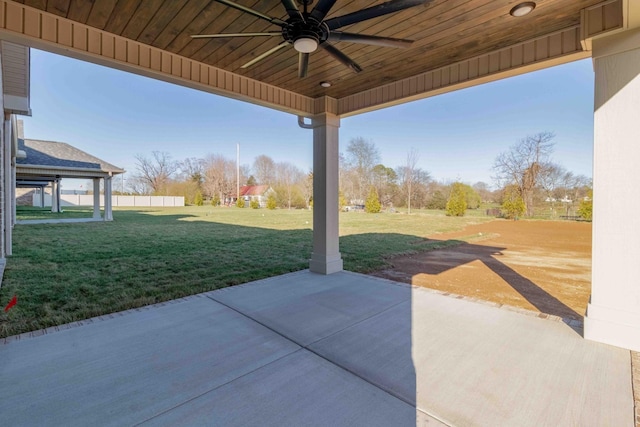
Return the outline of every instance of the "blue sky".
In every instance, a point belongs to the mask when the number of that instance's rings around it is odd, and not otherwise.
[[[305,170],[310,170],[312,163],[312,131],[298,128],[296,117],[292,115],[32,49],[31,64],[31,99],[32,117],[24,117],[26,138],[60,141],[68,143],[134,173],[136,154],[148,155],[153,151],[167,151],[176,160],[216,153],[235,159],[236,143],[241,145],[241,164],[251,164],[257,155],[265,154],[277,161],[290,161]],[[340,131],[341,149],[344,153],[350,138],[362,137],[375,143],[386,166],[394,167],[404,164],[409,149],[416,148],[421,156],[418,166],[429,171],[434,179],[445,181],[458,179],[471,184],[481,180],[491,184],[491,167],[496,156],[525,136],[548,130],[556,134],[553,160],[576,174],[592,176],[593,116],[593,73],[590,59],[565,65],[369,113],[342,119]]]

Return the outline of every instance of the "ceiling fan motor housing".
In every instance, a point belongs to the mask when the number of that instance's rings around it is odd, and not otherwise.
[[[324,22],[319,22],[308,16],[306,18],[305,16],[306,22],[299,19],[291,19],[287,20],[286,25],[283,26],[282,31],[283,38],[290,43],[295,43],[295,41],[302,38],[315,40],[319,44],[320,44],[326,41],[329,35],[329,30],[327,26]]]

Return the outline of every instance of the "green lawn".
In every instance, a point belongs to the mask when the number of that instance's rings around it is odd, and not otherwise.
[[[24,332],[163,301],[307,268],[312,246],[312,213],[304,210],[256,210],[205,206],[198,207],[114,210],[114,222],[30,225],[16,225],[14,232],[14,255],[8,258],[0,294],[0,309],[15,295],[19,303],[7,312],[0,311],[0,337]],[[346,269],[365,273],[384,267],[386,258],[396,254],[428,250],[460,243],[456,241],[443,242],[424,238],[435,233],[461,229],[467,224],[490,220],[479,216],[449,218],[438,212],[424,212],[411,214],[370,214],[351,212],[341,214],[341,249]],[[29,210],[19,213],[19,218],[50,217],[50,213]],[[74,217],[85,212],[72,209],[55,217]]]
[[[51,212],[51,208],[45,208],[26,206],[17,206],[16,211],[16,218],[19,220],[29,220],[52,219],[92,218],[93,213],[93,207],[63,207],[63,213]]]

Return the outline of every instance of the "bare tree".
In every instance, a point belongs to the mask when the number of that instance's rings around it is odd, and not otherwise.
[[[411,203],[412,189],[414,182],[416,178],[417,169],[417,165],[419,158],[419,154],[417,149],[411,148],[407,154],[406,161],[404,168],[402,169],[403,173],[402,181],[403,181],[406,192],[407,198],[406,198],[408,210],[408,214],[412,213],[411,212]]]
[[[204,161],[204,176],[203,187],[204,193],[213,199],[218,199],[227,204],[235,196],[236,188],[236,170],[235,161],[228,159],[221,155],[217,154],[211,154],[206,157]]]
[[[205,162],[204,159],[192,157],[184,159],[183,161],[179,163],[179,169],[181,173],[182,179],[189,181],[195,182],[199,185],[203,182],[204,176],[204,166]]]
[[[491,190],[489,184],[484,182],[480,181],[472,185],[472,187],[478,194],[483,202],[495,202],[495,195]]]
[[[150,189],[153,194],[161,194],[166,191],[167,184],[172,176],[178,168],[178,164],[171,159],[171,155],[166,152],[153,151],[151,159],[141,154],[135,156],[138,173],[135,177],[144,183],[146,187]]]
[[[534,189],[538,183],[540,174],[543,166],[548,160],[553,150],[554,143],[552,141],[554,135],[549,132],[543,132],[535,135],[526,137],[518,143],[511,147],[509,151],[501,153],[495,160],[493,168],[496,174],[494,178],[504,186],[510,184],[516,185],[525,204],[526,208],[526,212],[528,216],[533,215],[533,199]]]
[[[539,176],[539,185],[544,194],[546,203],[549,203],[551,211],[551,216],[555,216],[557,201],[564,198],[565,194],[560,194],[565,192],[563,186],[564,177],[569,173],[562,166],[548,162],[541,169]]]
[[[153,190],[148,186],[147,182],[142,179],[139,176],[135,175],[127,180],[127,186],[131,193],[141,195],[145,195],[149,194]]]
[[[264,185],[273,185],[275,180],[276,169],[276,165],[272,158],[268,156],[264,155],[258,155],[254,160],[253,167],[252,167],[254,175],[259,184]]]
[[[368,192],[369,188],[373,183],[372,176],[372,170],[374,166],[380,162],[380,154],[374,143],[368,141],[361,137],[350,139],[347,149],[347,159],[349,166],[352,170],[356,179],[356,197],[360,200],[364,200],[364,195]]]
[[[296,186],[302,181],[304,174],[301,170],[294,165],[288,162],[281,162],[276,164],[276,181],[278,186],[286,193],[288,209],[291,209],[292,200]]]
[[[372,168],[372,174],[373,186],[375,187],[379,197],[380,203],[384,206],[391,206],[394,197],[398,191],[398,187],[397,183],[398,177],[396,171],[389,167],[387,167],[382,164],[378,164]]]
[[[580,198],[586,196],[588,191],[591,186],[591,180],[583,175],[575,175],[571,172],[566,172],[562,178],[562,186],[563,184],[565,194],[563,199],[566,204],[566,214],[568,217],[571,213],[571,208],[573,208],[575,203],[579,201]]]
[[[302,191],[305,201],[307,209],[310,209],[310,203],[313,197],[313,172],[309,172],[303,179],[301,186]]]

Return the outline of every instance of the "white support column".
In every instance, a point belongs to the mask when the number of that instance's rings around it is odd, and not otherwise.
[[[104,221],[113,221],[112,210],[112,177],[105,177],[104,180]]]
[[[16,162],[15,158],[11,158],[11,203],[12,207],[11,224],[12,228],[16,223],[17,213],[16,188]]]
[[[57,180],[54,179],[51,183],[51,212],[58,212],[57,207],[56,192],[57,194],[56,186],[57,188]]]
[[[93,219],[101,219],[100,204],[100,178],[93,178]]]
[[[62,212],[61,199],[61,188],[60,179],[56,179],[56,191],[55,195],[56,203],[56,212],[60,213]]]
[[[43,208],[45,207],[45,187],[43,186],[41,187],[40,188],[40,207]]]
[[[324,113],[313,117],[312,121],[313,131],[313,195],[313,250],[309,265],[310,271],[323,274],[329,274],[342,271],[343,263],[339,249],[339,205],[338,201],[339,181],[339,130],[340,120],[338,116],[328,113]]]
[[[595,78],[594,149],[594,188],[592,289],[584,326],[585,338],[633,350],[640,351],[640,214],[640,188],[637,184],[640,167],[640,29],[593,41],[593,50]]]
[[[7,114],[3,122],[4,129],[2,143],[2,181],[2,208],[3,244],[2,252],[4,256],[8,256],[12,254],[12,222],[11,215],[13,211],[11,200],[12,191],[11,190],[11,151],[12,133],[10,116]]]

